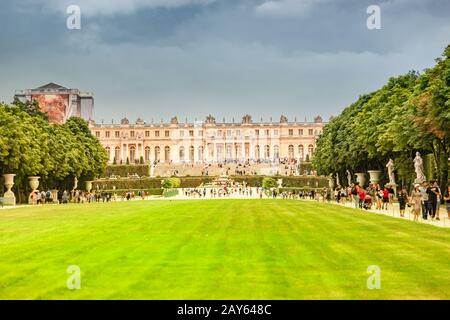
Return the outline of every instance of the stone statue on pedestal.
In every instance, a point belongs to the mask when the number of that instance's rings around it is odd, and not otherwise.
[[[390,158],[386,166],[387,170],[388,168],[389,184],[392,185],[396,185],[395,179],[394,168],[395,170],[394,161],[391,159]]]
[[[416,156],[413,161],[414,161],[414,165],[416,176],[415,183],[423,183],[425,180],[426,182],[426,177],[424,173],[423,160],[419,152],[416,152]]]

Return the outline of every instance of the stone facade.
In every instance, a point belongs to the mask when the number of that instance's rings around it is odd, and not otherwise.
[[[147,123],[139,117],[134,124],[124,117],[119,124],[90,124],[92,133],[99,139],[109,154],[109,163],[126,163],[127,159],[132,163],[138,162],[142,158],[145,163],[191,163],[200,164],[205,163],[242,162],[246,161],[255,162],[278,162],[283,159],[296,160],[305,160],[313,156],[317,138],[322,131],[324,124],[320,116],[316,117],[313,122],[289,122],[286,116],[281,116],[279,122],[255,122],[250,115],[245,115],[240,123],[218,122],[213,116],[209,115],[204,122],[181,123],[174,116],[169,123]]]

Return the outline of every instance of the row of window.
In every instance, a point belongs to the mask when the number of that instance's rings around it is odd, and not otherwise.
[[[309,129],[308,130],[308,135],[311,136],[316,135],[321,132],[320,131],[318,132],[317,130]],[[299,136],[303,136],[304,134],[304,129],[298,129],[297,135]],[[289,129],[288,132],[289,136],[294,136],[294,129]]]
[[[207,132],[207,136],[216,136],[216,132],[218,137],[225,136],[232,137],[233,133],[237,136],[241,136],[241,131],[239,130],[221,130],[217,130],[217,133],[214,129],[214,131]],[[265,135],[266,136],[270,136],[272,132],[268,129],[262,130],[256,129],[254,133],[257,136]],[[179,137],[186,137],[184,136],[194,137],[194,130],[189,130],[185,132],[185,130],[179,130]],[[151,132],[153,132],[153,137],[160,137],[160,130],[150,131],[148,130],[144,132],[145,137],[147,138],[151,137]],[[308,135],[310,136],[317,135],[320,131],[308,129]],[[129,137],[134,138],[137,136],[135,130],[129,130]],[[114,131],[114,138],[121,138],[121,131]],[[304,136],[304,129],[298,129],[297,134],[299,136]],[[294,136],[294,129],[288,129],[288,136]],[[164,130],[164,137],[170,137],[170,130]],[[111,131],[105,131],[105,138],[111,138]],[[274,136],[278,136],[280,130],[276,129],[272,131]],[[101,137],[100,131],[94,131],[97,138]],[[203,131],[199,130],[198,132],[198,136],[203,136]]]
[[[239,143],[234,146],[234,150],[232,144],[227,144],[225,150],[219,147],[215,151],[213,145],[208,145],[207,149],[210,157],[214,157],[215,153],[216,153],[218,157],[224,157],[229,159],[234,158],[241,158],[244,156],[242,152],[242,147]],[[267,159],[272,156],[275,158],[279,158],[279,145],[274,145],[272,151],[270,146],[266,145],[261,149],[259,145],[256,145],[254,151],[254,158],[257,159],[263,158]],[[295,152],[295,147],[292,145],[288,145],[288,158],[303,158],[305,155],[304,145],[297,145],[297,152]],[[161,148],[157,145],[154,149],[154,160],[160,160],[171,161],[170,152],[171,150],[169,146],[164,146],[164,159],[161,159]],[[137,160],[136,146],[130,146],[127,156],[132,163]],[[149,146],[145,147],[143,157],[145,161],[150,161],[151,157],[151,150]],[[179,160],[184,161],[185,159],[185,147],[181,145],[178,149]],[[114,156],[116,160],[122,159],[120,147],[115,147],[114,152]],[[193,145],[188,148],[190,162],[194,160],[195,149]],[[203,146],[197,147],[198,159],[203,159],[204,150]],[[314,152],[314,145],[308,145],[308,156],[312,156]],[[110,147],[106,147],[106,150],[111,161],[112,156]],[[245,151],[245,157],[250,157],[250,151],[246,146]],[[221,153],[225,151],[225,156]]]

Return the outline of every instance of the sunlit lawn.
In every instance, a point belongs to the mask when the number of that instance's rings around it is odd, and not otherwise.
[[[194,200],[190,201],[138,201],[102,204],[66,205],[0,210],[0,299],[392,299],[413,299],[450,298],[450,230],[331,205],[291,200]],[[81,290],[69,290],[66,285],[69,265],[78,265],[81,270]],[[381,269],[381,289],[367,289],[367,267],[374,264]]]

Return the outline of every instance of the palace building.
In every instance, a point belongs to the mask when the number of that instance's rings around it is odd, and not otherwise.
[[[296,160],[307,160],[313,156],[317,139],[322,131],[324,124],[321,117],[317,116],[313,122],[289,122],[286,116],[281,116],[280,122],[253,122],[251,115],[245,115],[240,123],[218,122],[211,114],[204,122],[184,123],[179,123],[176,117],[172,118],[170,123],[147,123],[139,117],[133,124],[126,117],[116,124],[90,124],[92,133],[98,138],[107,150],[109,157],[109,163],[136,163],[140,162],[151,163],[169,163],[173,164],[188,163],[196,164],[207,163],[242,162],[247,161],[255,163],[267,163],[278,162],[283,159]]]
[[[133,124],[127,118],[123,118],[120,123],[98,124],[93,121],[94,102],[93,93],[84,93],[77,89],[69,89],[54,83],[50,83],[34,89],[16,90],[15,97],[24,102],[34,100],[38,101],[41,111],[48,113],[49,121],[53,123],[63,123],[72,116],[80,117],[88,121],[91,131],[100,141],[107,151],[109,158],[109,163],[126,163],[195,164],[232,162],[278,163],[282,160],[307,160],[312,158],[318,137],[322,131],[324,124],[320,116],[315,117],[313,122],[298,122],[296,118],[292,123],[285,116],[281,116],[279,122],[253,121],[251,115],[245,115],[239,123],[222,121],[218,122],[210,114],[204,121],[179,123],[177,117],[173,117],[169,123],[152,123],[147,123],[139,117]]]

